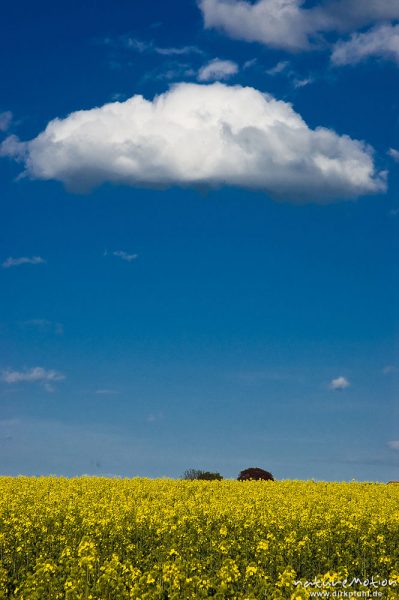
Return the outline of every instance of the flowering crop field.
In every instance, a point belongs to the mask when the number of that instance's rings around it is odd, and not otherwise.
[[[399,486],[367,483],[322,483],[291,481],[274,482],[190,481],[135,479],[1,477],[0,482],[0,599],[15,598],[27,600],[86,599],[170,599],[231,598],[254,599],[309,598],[318,593],[334,597],[345,588],[353,595],[369,592],[369,597],[399,598]]]

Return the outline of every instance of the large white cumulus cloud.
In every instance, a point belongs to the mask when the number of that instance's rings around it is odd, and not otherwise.
[[[95,109],[74,112],[65,118],[52,120],[43,132],[28,143],[10,137],[3,143],[2,152],[24,161],[27,175],[33,178],[60,181],[73,191],[85,191],[105,182],[150,187],[180,186],[209,187],[228,185],[263,191],[273,197],[301,202],[310,201],[324,202],[332,198],[347,198],[385,190],[384,176],[375,172],[371,149],[364,143],[322,127],[312,130],[294,110],[291,105],[249,87],[230,86],[219,83],[205,85],[181,83],[151,101],[137,95],[124,102],[114,102]]]

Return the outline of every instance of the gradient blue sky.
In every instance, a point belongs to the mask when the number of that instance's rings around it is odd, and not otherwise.
[[[380,480],[399,479],[399,433],[397,399],[399,368],[397,340],[398,297],[399,149],[399,54],[368,40],[379,35],[382,22],[395,39],[399,13],[360,18],[366,2],[351,0],[352,24],[345,29],[337,23],[325,32],[309,25],[309,39],[293,52],[282,29],[281,38],[252,39],[251,21],[245,34],[209,23],[225,0],[152,2],[125,0],[17,2],[3,5],[0,62],[1,75],[0,114],[1,233],[0,242],[0,354],[0,473],[5,474],[180,476],[187,467],[214,470],[232,478],[249,465],[267,468],[278,478],[296,478]],[[321,126],[373,146],[375,172],[388,171],[386,190],[355,194],[349,187],[324,202],[322,179],[314,194],[303,185],[295,197],[296,175],[287,167],[286,180],[293,178],[294,194],[273,199],[280,189],[252,190],[221,175],[222,184],[159,185],[157,175],[146,185],[107,180],[98,164],[98,183],[82,194],[64,188],[61,170],[40,176],[34,147],[22,144],[39,136],[51,120],[140,94],[149,100],[183,81],[213,86],[202,69],[215,59],[231,61],[216,73],[234,97],[235,85],[248,86],[291,105],[312,130]],[[87,162],[84,154],[68,156],[79,169],[79,181],[85,180]],[[330,11],[339,1],[309,2],[302,7]],[[278,13],[277,2],[263,0],[265,19]],[[331,58],[344,46],[345,64]],[[297,23],[311,20],[311,9]],[[53,148],[44,156],[51,164]],[[235,0],[227,5],[234,15]]]

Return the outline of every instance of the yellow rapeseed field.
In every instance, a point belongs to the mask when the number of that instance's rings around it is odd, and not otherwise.
[[[0,482],[0,599],[17,598],[21,600],[94,599],[198,599],[202,598],[273,599],[303,599],[317,593],[327,597],[348,597],[337,593],[366,594],[370,597],[399,598],[399,486],[367,483],[323,483],[292,481],[273,482],[189,481],[134,479],[1,477]]]

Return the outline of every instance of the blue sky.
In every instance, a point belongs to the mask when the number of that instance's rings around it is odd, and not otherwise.
[[[267,468],[278,478],[386,480],[399,478],[399,436],[397,399],[399,367],[397,340],[399,185],[399,51],[399,10],[390,2],[363,0],[312,2],[265,0],[250,3],[225,0],[153,2],[25,2],[5,6],[1,37],[0,158],[1,187],[0,298],[0,472],[4,474],[114,475],[180,477],[186,468],[205,468],[232,478],[249,465]]]

